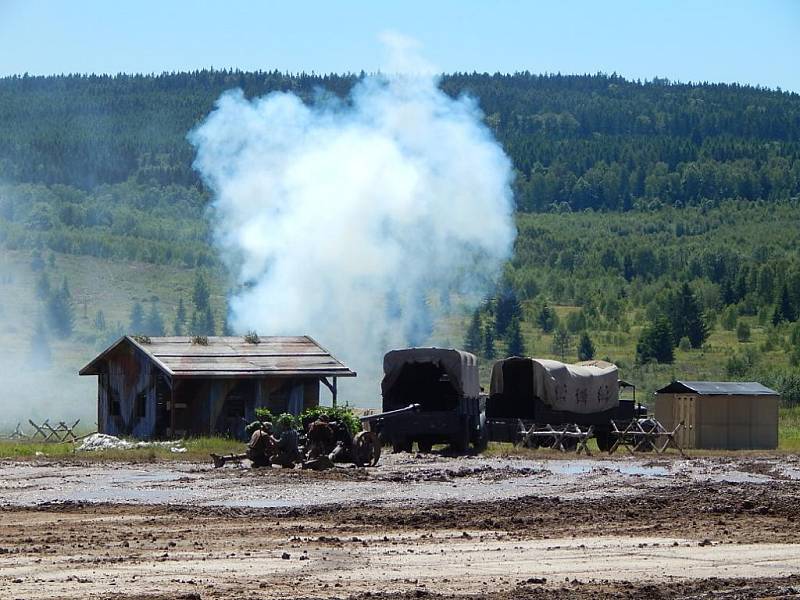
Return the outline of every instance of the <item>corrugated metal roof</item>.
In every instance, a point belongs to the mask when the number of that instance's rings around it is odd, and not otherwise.
[[[777,392],[757,382],[720,382],[698,381],[675,381],[659,390],[655,393],[696,393],[702,395],[764,395],[774,396],[779,395]]]
[[[100,360],[120,344],[127,343],[141,350],[166,374],[176,377],[256,377],[261,376],[334,377],[353,377],[357,375],[341,363],[309,336],[280,336],[260,337],[257,344],[248,342],[241,336],[209,336],[207,345],[193,343],[193,338],[188,336],[152,337],[146,342],[125,335],[78,372],[82,375],[97,375]]]

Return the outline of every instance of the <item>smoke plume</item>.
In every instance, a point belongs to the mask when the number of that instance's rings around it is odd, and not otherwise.
[[[212,114],[188,137],[197,150],[195,165],[213,191],[212,216],[216,241],[239,287],[230,302],[230,323],[238,332],[254,329],[261,334],[310,334],[358,373],[362,386],[341,399],[367,404],[377,403],[382,354],[390,348],[429,342],[432,324],[456,311],[462,315],[488,292],[512,246],[515,231],[512,218],[511,163],[482,121],[477,101],[469,97],[452,98],[442,92],[428,65],[410,53],[412,44],[396,35],[384,38],[393,54],[390,74],[363,77],[344,101],[321,92],[309,105],[292,93],[274,93],[248,101],[240,89],[221,95]],[[453,339],[460,345],[461,331],[453,331]]]

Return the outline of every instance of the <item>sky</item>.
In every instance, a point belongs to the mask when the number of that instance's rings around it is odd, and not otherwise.
[[[565,0],[550,3],[516,0],[345,0],[295,1],[195,0],[0,0],[0,75],[20,74],[158,72],[210,67],[315,72],[373,72],[385,65],[379,37],[387,31],[417,39],[426,58],[439,71],[605,73],[615,72],[629,79],[669,78],[674,81],[738,82],[800,92],[800,0],[589,1]]]

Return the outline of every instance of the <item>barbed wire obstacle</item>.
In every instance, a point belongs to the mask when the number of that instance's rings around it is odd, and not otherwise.
[[[27,438],[27,436],[21,428],[21,424],[22,423],[18,422],[14,430],[9,434],[3,437],[10,440],[22,440]]]
[[[533,448],[542,447],[547,447],[565,452],[575,450],[577,454],[585,453],[588,457],[592,455],[588,447],[588,442],[594,435],[594,427],[590,426],[586,429],[582,429],[578,424],[566,424],[559,429],[553,428],[550,424],[540,425],[534,424],[528,430],[520,420],[519,422],[521,439],[524,446]]]
[[[644,420],[635,419],[629,422],[623,422],[611,421],[612,428],[611,435],[615,440],[607,453],[612,454],[620,447],[624,447],[631,454],[637,452],[654,452],[661,455],[670,447],[676,449],[684,457],[686,456],[682,448],[676,439],[677,432],[684,427],[684,422],[679,423],[672,431],[666,430],[661,423],[654,419],[649,418]]]
[[[79,438],[74,432],[74,430],[80,422],[80,418],[70,425],[63,421],[58,421],[58,423],[54,428],[50,423],[48,418],[41,424],[36,423],[29,418],[28,422],[35,429],[34,433],[27,438],[31,441],[35,441],[39,439],[45,442],[56,442],[75,441]]]

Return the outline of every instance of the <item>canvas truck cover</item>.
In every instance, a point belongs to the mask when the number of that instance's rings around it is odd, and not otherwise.
[[[582,414],[590,414],[616,408],[619,404],[618,381],[618,370],[616,365],[603,361],[591,361],[575,364],[567,364],[554,360],[530,358],[524,359],[515,357],[499,361],[493,366],[491,381],[491,394],[503,394],[503,366],[506,361],[528,360],[532,362],[533,394],[552,409]]]
[[[382,393],[385,397],[392,389],[405,365],[417,363],[431,363],[438,364],[447,374],[460,396],[468,398],[478,398],[480,394],[479,376],[476,356],[470,353],[453,349],[431,348],[409,348],[389,351],[384,357],[384,375],[381,385]]]

